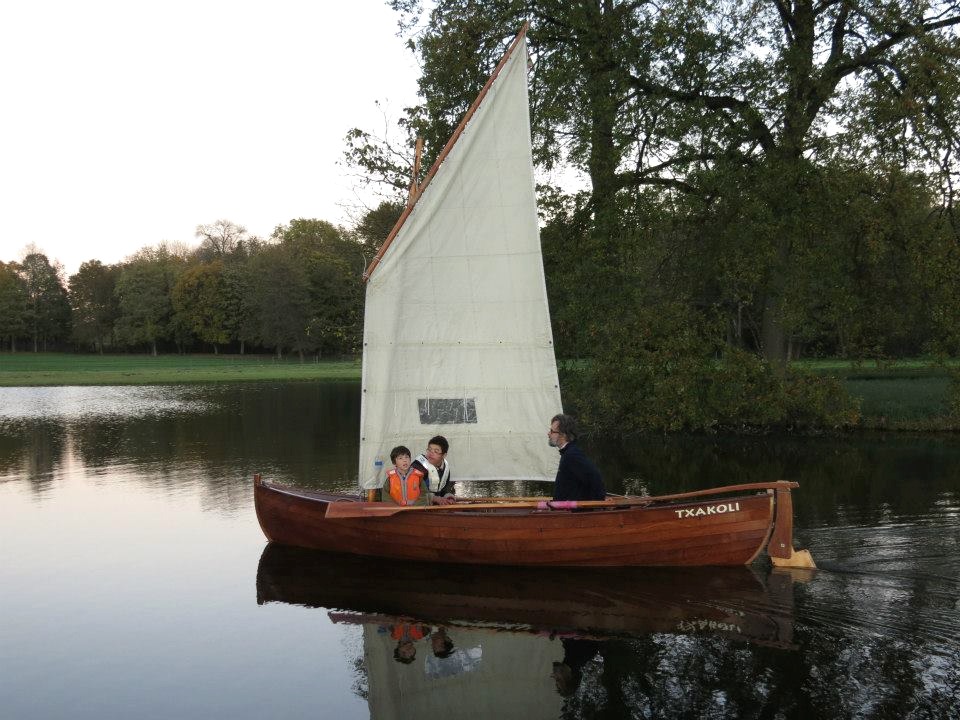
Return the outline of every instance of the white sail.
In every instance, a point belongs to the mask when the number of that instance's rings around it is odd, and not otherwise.
[[[449,460],[454,480],[553,480],[558,462],[558,453],[547,445],[546,433],[551,417],[562,410],[540,247],[531,150],[527,87],[527,53],[525,39],[521,36],[484,97],[368,278],[366,297],[362,381],[360,480],[366,489],[382,485],[378,459],[388,466],[391,447],[403,444],[416,454],[425,450],[429,438],[440,433],[450,440]]]

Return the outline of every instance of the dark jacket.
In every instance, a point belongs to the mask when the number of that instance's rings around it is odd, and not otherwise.
[[[575,442],[570,442],[560,450],[561,457],[555,483],[553,500],[604,500],[606,496],[604,484],[600,473],[596,466],[586,456]]]

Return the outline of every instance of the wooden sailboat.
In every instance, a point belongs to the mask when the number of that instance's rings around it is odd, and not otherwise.
[[[327,551],[415,561],[524,566],[667,566],[736,565],[752,563],[764,548],[775,566],[814,567],[808,552],[793,549],[791,489],[796,483],[745,484],[678,495],[573,503],[528,502],[460,502],[455,505],[403,508],[363,502],[349,496],[288,488],[266,483],[255,477],[255,501],[259,522],[269,541]]]
[[[420,443],[437,434],[448,437],[455,481],[550,481],[555,476],[559,455],[546,444],[545,427],[562,408],[540,247],[530,139],[525,27],[510,47],[421,184],[413,186],[407,208],[367,271],[360,446],[360,482],[367,489],[382,486],[384,465],[392,447]],[[812,566],[812,558],[792,546],[791,483],[748,484],[656,498],[621,498],[592,503],[492,502],[402,509],[362,501],[357,497],[299,490],[266,483],[258,475],[254,484],[255,505],[262,529],[270,541],[331,551],[408,560],[498,565],[609,566],[648,565],[729,565],[750,563],[765,549],[776,564]]]

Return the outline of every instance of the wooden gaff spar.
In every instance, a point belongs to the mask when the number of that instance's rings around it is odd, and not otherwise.
[[[552,481],[559,456],[546,442],[546,424],[562,408],[540,246],[530,136],[525,27],[518,34],[422,182],[413,181],[407,207],[365,274],[367,282],[364,325],[359,477],[362,491],[382,487],[385,459],[391,448],[443,435],[450,440],[454,481]],[[784,482],[738,485],[676,495],[565,504],[513,500],[402,509],[361,501],[355,496],[297,490],[263,482],[258,475],[253,487],[260,526],[270,541],[328,551],[407,560],[500,565],[603,566],[662,565],[733,565],[751,563],[765,547],[774,564],[813,567],[809,552],[793,550],[791,489],[797,484]]]

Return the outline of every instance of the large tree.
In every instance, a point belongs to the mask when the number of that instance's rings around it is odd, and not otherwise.
[[[5,339],[9,341],[11,351],[15,352],[17,348],[17,340],[27,332],[30,307],[27,285],[19,273],[17,263],[5,263],[0,260],[0,341]]]
[[[398,201],[389,201],[385,200],[364,214],[354,229],[358,239],[365,247],[365,251],[368,257],[372,257],[380,248],[396,224],[405,207],[405,203]]]
[[[232,330],[236,325],[236,305],[233,301],[225,277],[223,260],[194,265],[185,269],[179,276],[173,286],[171,292],[172,308],[178,323],[185,327],[200,340],[213,346],[215,354],[219,354],[219,347],[229,342],[233,335]]]
[[[274,348],[278,359],[282,357],[284,349],[291,348],[302,356],[305,350],[310,349],[307,331],[310,312],[309,281],[304,267],[291,252],[278,245],[263,247],[249,259],[251,281],[247,294],[247,304],[251,310],[251,322],[258,342],[265,346]]]
[[[283,251],[295,259],[304,272],[309,294],[309,305],[302,348],[318,349],[321,353],[354,353],[359,347],[362,328],[363,294],[361,274],[369,257],[369,248],[354,240],[351,234],[325,221],[298,219],[277,228],[274,235]]]
[[[101,355],[104,350],[105,341],[113,337],[115,323],[119,314],[118,304],[115,290],[119,269],[115,266],[105,266],[98,260],[90,260],[81,264],[78,272],[69,278],[69,290],[70,302],[73,315],[73,337],[78,343],[94,347]]]
[[[204,260],[208,261],[226,256],[243,249],[251,240],[245,228],[225,219],[221,219],[210,224],[197,226],[195,236],[202,241],[198,252]]]
[[[252,289],[255,283],[254,272],[251,266],[251,255],[244,255],[243,258],[226,264],[223,271],[224,292],[229,310],[229,326],[232,336],[239,341],[240,355],[245,354],[247,342],[255,341],[257,337],[256,316],[254,300]],[[256,252],[261,251],[258,245]]]
[[[27,320],[34,352],[47,349],[48,343],[64,340],[69,336],[70,322],[70,309],[67,293],[61,278],[62,267],[58,264],[53,266],[44,253],[37,251],[28,253],[18,268],[26,287],[29,305]]]
[[[960,3],[892,0],[874,2],[769,0],[747,3],[718,0],[649,2],[618,0],[490,0],[484,3],[440,0],[424,15],[417,0],[393,0],[390,4],[401,12],[424,69],[419,88],[425,102],[409,112],[405,126],[426,138],[427,160],[435,156],[524,17],[531,20],[533,130],[536,162],[544,169],[567,163],[587,175],[590,191],[576,200],[570,218],[584,276],[602,279],[605,286],[656,281],[635,276],[636,243],[644,239],[633,224],[651,198],[668,211],[688,196],[698,197],[701,227],[715,227],[712,211],[731,193],[748,192],[751,205],[764,208],[764,224],[752,227],[729,215],[729,234],[739,231],[741,253],[756,264],[745,292],[758,306],[758,339],[767,360],[785,362],[792,333],[788,296],[804,267],[802,249],[818,241],[807,220],[827,207],[840,219],[845,210],[822,203],[823,168],[834,163],[873,176],[880,167],[925,174],[940,197],[937,204],[951,223],[957,174],[960,74]],[[371,138],[354,134],[353,159],[403,187],[405,164],[371,161],[390,159],[389,153],[358,152]]]
[[[158,341],[174,336],[176,328],[172,325],[173,313],[171,293],[183,261],[161,246],[157,248],[144,248],[123,264],[120,271],[115,290],[120,313],[117,324],[117,334],[119,339],[129,345],[146,344],[153,355],[158,355]]]

